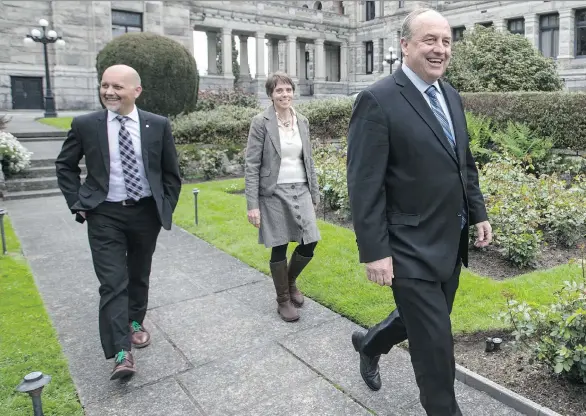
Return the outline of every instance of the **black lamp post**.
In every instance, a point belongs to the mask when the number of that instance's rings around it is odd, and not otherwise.
[[[385,56],[384,62],[389,65],[389,74],[392,74],[393,65],[396,61],[400,61],[400,60],[394,52],[394,50],[392,46],[388,48],[389,53]]]
[[[49,72],[47,45],[55,42],[59,46],[63,46],[65,43],[61,36],[58,36],[56,30],[47,30],[48,25],[48,21],[44,19],[40,19],[38,23],[41,26],[42,30],[36,28],[31,30],[31,33],[27,35],[24,40],[25,45],[30,46],[35,42],[39,42],[43,44],[44,54],[45,73],[46,83],[45,106],[45,110],[44,117],[57,117],[53,93],[51,87],[51,82]]]

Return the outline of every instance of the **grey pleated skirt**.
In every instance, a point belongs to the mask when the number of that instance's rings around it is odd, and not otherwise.
[[[258,242],[269,248],[293,242],[308,244],[321,239],[317,224],[315,212],[307,183],[288,183],[277,185],[273,195],[269,197],[259,196],[259,208],[261,217]]]

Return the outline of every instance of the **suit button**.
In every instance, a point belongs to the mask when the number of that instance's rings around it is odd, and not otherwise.
[[[299,209],[299,205],[295,205],[294,207],[295,209]]]
[[[299,215],[296,216],[297,219],[301,219],[301,216]]]
[[[293,198],[295,200],[299,199],[298,198],[297,195],[294,195]]]

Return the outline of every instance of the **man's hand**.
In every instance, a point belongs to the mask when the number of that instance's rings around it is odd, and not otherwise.
[[[248,221],[257,228],[261,227],[260,226],[260,211],[257,207],[257,209],[253,209],[248,211],[247,215],[248,217]]]
[[[476,224],[475,225],[477,233],[477,238],[475,242],[475,247],[485,247],[489,245],[492,240],[492,230],[491,226],[488,221],[484,221]]]
[[[382,286],[392,286],[392,280],[394,277],[392,259],[392,257],[387,257],[370,263],[366,263],[366,268],[367,276],[369,280],[378,284]]]

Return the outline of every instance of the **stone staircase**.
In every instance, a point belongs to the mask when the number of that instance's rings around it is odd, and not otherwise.
[[[32,154],[30,168],[6,179],[5,185],[4,200],[24,199],[62,195],[58,187],[55,169],[55,160],[61,149],[65,136],[66,132],[41,132],[39,133],[26,133],[14,134],[25,148],[34,153]],[[82,178],[85,178],[86,170],[82,159],[80,166],[82,170]]]

